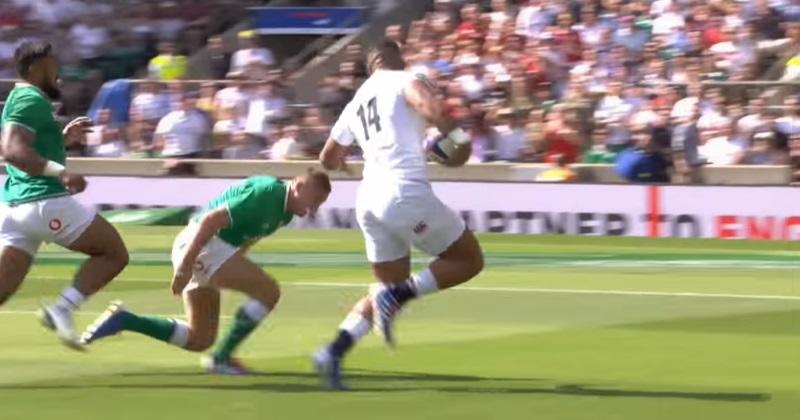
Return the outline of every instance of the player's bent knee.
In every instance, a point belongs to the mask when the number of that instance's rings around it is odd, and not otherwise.
[[[202,352],[208,350],[214,343],[216,339],[215,334],[209,333],[202,333],[198,334],[192,333],[188,342],[184,348],[186,350],[196,352]]]

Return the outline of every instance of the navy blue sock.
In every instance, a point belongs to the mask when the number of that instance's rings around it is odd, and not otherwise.
[[[355,341],[349,332],[345,330],[339,330],[338,334],[334,341],[330,344],[329,349],[330,354],[336,358],[341,358],[355,345]]]
[[[401,306],[410,300],[416,297],[417,294],[409,278],[409,280],[389,286],[389,291]]]

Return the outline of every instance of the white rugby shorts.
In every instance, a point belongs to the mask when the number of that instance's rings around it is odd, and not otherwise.
[[[193,274],[191,279],[184,290],[184,292],[199,288],[208,287],[214,287],[211,283],[213,276],[228,259],[238,252],[238,248],[231,245],[225,242],[215,235],[206,245],[201,251],[196,260],[193,269]],[[190,223],[187,227],[183,229],[176,238],[174,242],[171,257],[174,271],[179,267],[188,248],[198,228],[197,223]]]
[[[466,231],[463,219],[455,212],[442,203],[435,195],[430,185],[424,182],[406,183],[398,185],[385,184],[371,185],[362,182],[357,194],[356,212],[358,222],[364,236],[368,261],[375,263],[393,261],[409,256],[411,245],[431,256],[438,256],[448,249]]]
[[[55,243],[66,248],[80,237],[93,221],[97,214],[94,209],[79,202],[69,195],[11,206],[4,204],[0,204],[0,247],[10,246],[24,251],[32,256],[36,254],[42,242]]]

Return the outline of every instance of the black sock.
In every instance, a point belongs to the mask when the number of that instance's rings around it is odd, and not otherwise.
[[[329,345],[329,351],[331,355],[337,358],[341,358],[355,345],[355,341],[349,332],[345,330],[339,330],[338,334],[334,341]]]
[[[413,286],[410,279],[399,283],[389,286],[389,290],[392,295],[397,301],[401,305],[416,297],[416,291]]]

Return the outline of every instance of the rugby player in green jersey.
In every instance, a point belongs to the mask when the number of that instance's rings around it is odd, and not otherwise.
[[[119,302],[113,302],[105,313],[89,326],[81,338],[83,343],[88,344],[123,331],[133,331],[190,351],[203,352],[214,344],[218,329],[220,300],[220,289],[229,289],[243,293],[249,297],[237,311],[230,329],[211,355],[203,358],[204,366],[212,373],[237,375],[249,373],[247,369],[231,354],[275,307],[280,297],[279,287],[274,279],[246,257],[247,249],[255,242],[289,223],[295,215],[314,214],[332,190],[328,176],[320,172],[310,172],[287,183],[269,176],[255,176],[229,188],[205,207],[178,236],[174,243],[172,254],[173,269],[172,292],[183,296],[188,323],[179,320],[137,315],[129,311]]]
[[[74,278],[73,284],[67,287],[53,304],[44,306],[40,314],[43,324],[54,331],[64,344],[76,349],[83,349],[73,326],[72,314],[86,299],[109,283],[128,264],[128,252],[116,229],[91,208],[83,205],[71,197],[86,188],[86,180],[81,175],[73,174],[65,168],[66,160],[65,138],[71,142],[79,138],[92,122],[86,117],[76,118],[63,129],[54,118],[52,100],[59,99],[60,93],[57,83],[58,63],[50,44],[42,41],[25,41],[15,51],[16,70],[25,83],[18,83],[8,96],[0,121],[0,153],[6,162],[7,177],[3,187],[0,208],[0,305],[12,296],[25,278],[41,243],[50,242],[89,256]]]

